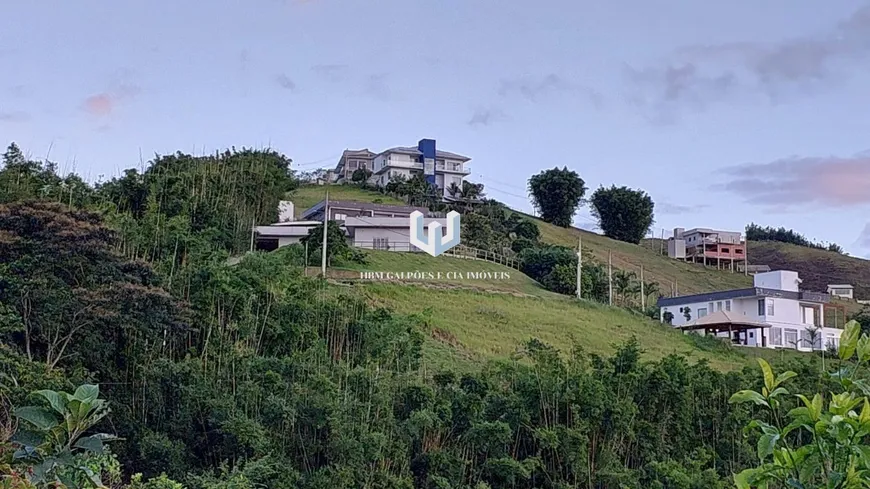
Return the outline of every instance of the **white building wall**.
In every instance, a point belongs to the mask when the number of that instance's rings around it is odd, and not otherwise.
[[[750,320],[770,324],[770,328],[749,330],[747,340],[748,346],[762,346],[762,336],[768,348],[794,348],[792,341],[797,342],[797,349],[810,352],[811,346],[807,341],[808,337],[805,331],[809,328],[814,328],[814,314],[819,314],[819,324],[824,327],[824,305],[815,304],[812,306],[820,306],[818,312],[813,313],[813,307],[792,299],[764,297],[734,299],[730,301],[730,312],[735,315],[741,315]],[[675,314],[672,323],[675,327],[685,325],[687,322],[680,308],[690,307],[692,320],[699,318],[699,310],[705,310],[707,315],[718,310],[721,302],[723,311],[729,306],[727,301],[716,301],[704,303],[698,302],[661,308],[662,320],[665,310]],[[822,327],[819,331],[822,348],[829,343],[838,344],[842,329]],[[759,314],[759,299],[764,301],[763,314]],[[719,337],[727,337],[728,333],[719,333]],[[769,314],[771,303],[773,314]],[[801,309],[807,308],[806,315]]]
[[[799,289],[800,280],[797,272],[780,270],[771,272],[761,273],[754,275],[754,287],[797,292]]]
[[[410,245],[410,230],[407,228],[354,228],[353,246],[366,249],[373,249],[377,240],[386,238],[389,251],[399,251],[403,252],[414,251],[419,251],[419,249]]]

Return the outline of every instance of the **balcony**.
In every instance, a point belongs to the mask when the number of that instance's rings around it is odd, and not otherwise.
[[[436,171],[449,172],[459,173],[468,175],[471,172],[464,168],[464,165],[460,163],[436,163],[435,167]]]

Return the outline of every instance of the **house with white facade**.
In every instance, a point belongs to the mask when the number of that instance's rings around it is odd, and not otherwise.
[[[847,284],[833,284],[827,286],[827,293],[833,296],[849,299],[854,299],[854,286]]]
[[[316,227],[322,225],[325,216],[339,225],[350,245],[360,248],[402,252],[418,252],[423,251],[410,243],[410,214],[416,211],[428,216],[424,221],[425,226],[438,221],[442,226],[442,233],[447,234],[447,218],[436,218],[425,208],[409,206],[401,206],[349,201],[337,201],[321,202],[303,212],[299,221],[292,220],[293,206],[291,202],[282,201],[279,206],[280,222],[267,226],[258,226],[254,229],[256,249],[268,251],[298,243]]]
[[[372,185],[386,186],[394,176],[409,179],[416,175],[422,175],[432,184],[441,190],[443,198],[451,198],[447,190],[453,183],[460,187],[464,178],[470,174],[469,163],[471,158],[458,154],[437,149],[436,141],[432,139],[421,139],[416,146],[390,148],[376,154],[366,149],[345,151],[333,172],[336,183],[351,180],[353,170],[364,168],[373,172],[368,181]]]
[[[771,348],[786,348],[809,351],[838,346],[842,330],[824,326],[825,306],[831,299],[831,295],[799,290],[801,281],[796,271],[773,271],[754,275],[754,287],[693,295],[659,299],[660,319],[683,331],[728,338],[737,345]]]

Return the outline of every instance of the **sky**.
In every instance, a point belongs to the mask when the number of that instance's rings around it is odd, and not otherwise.
[[[379,151],[395,146],[413,146],[421,138],[437,139],[438,148],[472,157],[470,180],[486,184],[486,194],[520,210],[531,210],[525,184],[531,175],[558,166],[577,170],[591,192],[600,186],[623,185],[647,191],[656,203],[654,235],[681,226],[741,230],[749,223],[792,228],[813,240],[839,243],[854,256],[870,256],[870,20],[870,2],[854,0],[831,2],[782,0],[711,2],[684,0],[581,2],[574,0],[517,1],[441,0],[266,0],[193,2],[188,0],[43,0],[8,4],[0,22],[0,143],[16,142],[34,157],[49,159],[92,180],[112,178],[126,168],[144,165],[155,155],[179,151],[201,154],[231,147],[271,147],[289,156],[300,171],[334,165],[345,148]],[[575,224],[592,229],[595,223],[586,206],[576,216]]]

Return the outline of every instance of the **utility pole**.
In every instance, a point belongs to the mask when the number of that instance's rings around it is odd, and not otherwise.
[[[612,252],[613,251],[609,250],[608,263],[608,283],[609,303],[612,307],[612,291],[613,293],[612,286]]]
[[[641,265],[640,270],[640,274],[641,296],[641,300],[642,310],[645,311],[646,309],[645,304],[646,294],[645,296],[644,275],[644,270],[643,265]]]
[[[582,298],[581,291],[582,293],[582,236],[578,236],[578,244],[577,259],[578,257],[577,266],[577,274],[576,278],[577,282],[576,293],[578,299]]]
[[[324,209],[323,234],[322,245],[322,262],[321,267],[322,275],[324,279],[326,278],[327,256],[327,239],[328,231],[329,213],[328,204],[329,206],[328,197],[328,189],[326,193]]]
[[[250,243],[250,251],[253,252],[254,248],[255,232],[256,224],[256,220],[255,216],[252,220],[251,238]]]
[[[663,255],[664,255],[664,250],[665,234],[665,230],[666,229],[662,228],[662,234],[660,250],[660,254]]]

